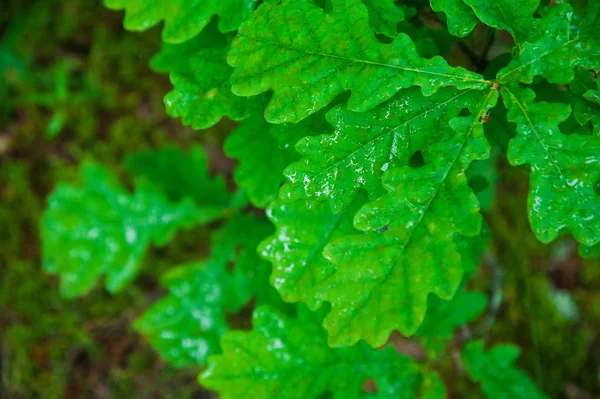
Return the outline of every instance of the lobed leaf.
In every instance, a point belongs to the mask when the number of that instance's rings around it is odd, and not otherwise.
[[[201,377],[201,383],[210,389],[217,390],[223,399],[243,397],[262,398],[319,398],[329,393],[334,398],[349,399],[365,397],[361,387],[370,377],[374,380],[378,391],[373,397],[408,399],[417,398],[440,399],[445,397],[445,389],[437,373],[422,371],[417,363],[409,357],[399,355],[390,348],[380,351],[361,345],[350,348],[329,348],[319,318],[301,308],[296,319],[286,317],[266,307],[259,307],[254,311],[252,332],[229,332],[222,338],[223,355],[217,355],[210,358],[208,367]]]
[[[447,28],[452,35],[459,37],[463,37],[472,32],[478,21],[477,17],[469,7],[465,3],[463,0],[431,0],[430,3],[433,10],[437,12],[442,12],[446,15],[447,21]]]
[[[106,7],[117,10],[125,9],[124,25],[126,29],[134,31],[143,31],[164,21],[164,27],[162,31],[162,37],[165,42],[172,43],[181,43],[191,39],[204,29],[215,14],[219,16],[218,28],[222,32],[228,32],[235,31],[239,26],[251,13],[258,4],[258,0],[122,0],[103,0]]]
[[[376,40],[368,24],[368,16],[366,6],[358,0],[332,0],[332,10],[326,13],[311,0],[284,0],[279,5],[265,3],[241,26],[228,57],[229,64],[235,68],[232,78],[232,90],[236,95],[253,96],[272,89],[274,93],[265,112],[266,120],[272,123],[297,122],[324,107],[338,95],[346,91],[351,90],[348,108],[355,111],[368,110],[390,98],[400,89],[419,85],[425,95],[431,95],[444,86],[455,86],[460,89],[483,88],[490,84],[479,75],[460,68],[451,67],[439,56],[427,60],[419,56],[411,39],[405,34],[398,34],[391,44],[383,44]]]
[[[160,51],[151,58],[150,62],[150,66],[153,71],[166,74],[175,72],[181,74],[190,74],[192,70],[190,63],[190,58],[196,53],[205,49],[225,48],[229,46],[233,35],[220,33],[215,23],[210,23],[202,32],[187,41],[180,43],[173,43],[161,42]]]
[[[299,156],[294,149],[296,142],[304,137],[320,133],[326,130],[328,126],[322,113],[318,113],[296,124],[288,124],[274,125],[267,123],[261,115],[256,115],[243,122],[238,128],[231,133],[225,142],[224,149],[228,156],[240,159],[234,175],[237,184],[246,190],[251,201],[256,206],[263,207],[277,198],[282,183],[284,179],[283,171],[292,162],[298,160]]]
[[[384,174],[383,182],[388,194],[362,207],[355,217],[354,226],[365,233],[338,238],[325,248],[324,256],[335,264],[335,273],[320,285],[320,296],[332,304],[332,310],[323,322],[329,332],[331,345],[351,345],[361,338],[374,347],[386,342],[391,332],[397,329],[405,335],[413,334],[421,324],[425,315],[428,294],[433,293],[443,299],[450,299],[458,287],[470,259],[463,259],[460,242],[463,236],[476,236],[480,232],[482,220],[477,200],[467,183],[465,172],[471,162],[489,157],[489,145],[483,134],[482,118],[497,101],[497,90],[491,90],[479,103],[471,106],[471,116],[452,119],[450,123],[453,130],[445,141],[438,142],[422,150],[426,165],[416,168],[407,166],[391,169]]]
[[[535,94],[532,90],[514,86],[505,86],[502,90],[504,102],[508,110],[508,120],[517,124],[517,136],[510,141],[508,152],[509,162],[513,165],[529,164],[531,168],[531,186],[528,202],[528,212],[533,231],[541,242],[548,243],[555,239],[560,232],[568,229],[583,245],[592,246],[600,241],[600,198],[595,188],[600,178],[600,138],[596,136],[575,134],[567,135],[560,131],[559,124],[568,118],[571,111],[568,105],[559,103],[535,102]]]
[[[260,258],[257,252],[257,245],[274,231],[272,227],[264,218],[259,218],[250,214],[237,214],[232,217],[215,233],[214,238],[212,257],[216,261],[224,265],[233,264],[235,271],[244,277],[247,282],[247,298],[253,297],[258,305],[266,305],[287,311],[287,306],[283,305],[278,294],[268,282],[268,277],[271,271],[269,263]]]
[[[322,205],[312,210],[307,209],[303,201],[288,203],[277,201],[273,202],[267,209],[267,214],[269,218],[276,227],[276,233],[261,243],[259,251],[262,256],[273,264],[273,271],[271,277],[271,283],[279,292],[283,300],[287,302],[303,301],[312,310],[317,309],[322,303],[315,290],[321,282],[333,272],[333,265],[322,256],[323,248],[337,237],[341,237],[353,233],[352,220],[357,210],[365,201],[357,198],[356,204],[337,214],[333,214],[327,205]]]
[[[268,223],[251,215],[235,214],[213,234],[213,248],[210,258],[206,261],[179,267],[169,272],[162,280],[163,284],[171,293],[157,302],[135,322],[135,328],[145,336],[160,354],[162,358],[179,367],[206,364],[207,356],[220,351],[219,339],[228,329],[227,314],[237,312],[253,297],[259,305],[267,304],[285,311],[289,310],[281,302],[278,294],[268,283],[269,264],[259,258],[256,252],[257,243],[273,230]]]
[[[538,32],[531,28],[534,22],[533,15],[539,6],[540,0],[461,0],[471,8],[479,20],[491,27],[508,31],[512,36],[519,53],[525,41],[531,41],[531,35]]]
[[[132,176],[138,179],[145,179],[158,188],[173,201],[179,201],[186,198],[191,198],[200,206],[220,208],[226,207],[230,200],[225,181],[222,176],[210,177],[207,157],[202,147],[198,146],[192,146],[187,153],[183,151],[178,147],[173,145],[168,145],[161,149],[141,151],[127,155],[125,162],[125,167]]]
[[[364,4],[368,10],[370,24],[374,32],[393,38],[398,34],[398,23],[406,19],[405,10],[414,11],[410,7],[396,5],[394,0],[364,0]]]
[[[248,298],[239,297],[245,281],[227,271],[223,265],[209,261],[205,263],[200,262],[178,267],[168,272],[162,279],[162,284],[169,291],[169,295],[156,302],[134,323],[134,328],[144,335],[163,359],[178,367],[182,367],[205,364],[209,355],[220,351],[219,339],[228,329],[225,311],[236,312]]]
[[[83,188],[66,184],[59,185],[50,196],[42,224],[43,267],[47,272],[61,275],[60,288],[62,294],[68,298],[82,295],[89,291],[100,276],[106,274],[106,288],[113,293],[121,290],[137,273],[145,251],[150,244],[165,245],[179,228],[188,228],[201,223],[207,223],[223,216],[223,209],[216,207],[198,208],[189,199],[174,204],[154,187],[147,184],[138,184],[134,196],[127,193],[107,170],[100,166],[88,163],[82,166]]]
[[[590,2],[588,12],[577,29],[573,29],[574,24],[572,7],[568,3],[563,3],[551,8],[542,8],[542,18],[537,20],[531,19],[531,26],[523,26],[529,33],[527,42],[519,43],[519,54],[509,65],[498,72],[498,80],[503,83],[518,81],[526,83],[531,83],[536,75],[542,76],[551,83],[566,84],[574,79],[574,67],[578,66],[589,69],[600,69],[600,40],[597,34],[600,24],[600,2]],[[522,8],[520,2],[517,8]]]
[[[334,133],[305,138],[299,141],[295,148],[305,157],[300,161],[292,164],[284,172],[288,181],[282,189],[281,196],[287,200],[306,199],[308,206],[313,207],[325,201],[329,202],[334,213],[342,211],[354,198],[359,190],[364,189],[373,200],[382,194],[381,177],[388,169],[407,165],[415,152],[440,139],[450,120],[458,115],[461,110],[478,101],[482,93],[477,90],[442,89],[430,97],[424,97],[416,87],[401,92],[391,100],[368,112],[353,112],[342,106],[337,107],[327,113],[327,119],[334,128]]]
[[[548,398],[535,385],[531,380],[524,372],[513,365],[514,362],[519,355],[519,349],[511,345],[498,345],[487,352],[484,352],[483,341],[473,341],[468,344],[462,349],[461,356],[463,362],[470,376],[476,381],[481,382],[484,392],[489,399],[543,399]]]
[[[574,95],[574,114],[575,118],[582,126],[591,122],[595,136],[600,136],[600,86],[594,73],[589,71],[576,71],[575,80],[570,84],[571,91]]]
[[[447,342],[453,338],[454,330],[475,319],[483,313],[487,305],[487,298],[482,292],[472,292],[459,290],[450,301],[445,301],[433,296],[429,296],[428,306],[426,316],[423,322],[415,334],[423,340],[423,346],[430,352],[435,355],[441,353]]]
[[[152,64],[153,68],[161,72],[169,72],[174,89],[164,97],[167,114],[174,118],[181,118],[184,125],[188,125],[197,130],[209,128],[226,116],[233,120],[243,120],[262,107],[262,98],[245,98],[234,95],[231,91],[230,77],[233,69],[227,65],[226,55],[229,48],[230,40],[217,32],[213,28],[209,28],[201,34],[181,44],[173,44],[163,43],[160,53],[153,57]]]

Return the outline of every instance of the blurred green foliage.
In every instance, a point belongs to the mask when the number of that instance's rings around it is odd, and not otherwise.
[[[143,35],[127,34],[122,27],[122,14],[105,9],[99,1],[75,0],[71,1],[51,0],[45,1],[9,0],[0,4],[0,398],[78,398],[82,397],[173,398],[208,397],[197,383],[198,369],[177,370],[166,364],[131,327],[132,321],[165,292],[158,283],[158,276],[174,264],[191,261],[204,254],[202,244],[207,233],[201,228],[179,234],[175,244],[146,255],[147,267],[139,278],[120,295],[112,296],[99,289],[76,301],[65,300],[59,294],[57,281],[42,272],[40,260],[39,222],[49,192],[58,181],[76,181],[79,162],[89,159],[103,164],[120,173],[126,154],[148,148],[156,148],[170,140],[185,146],[198,137],[196,133],[165,117],[162,96],[171,88],[167,78],[153,73],[148,66],[151,56],[160,50],[160,32],[156,30]],[[208,142],[220,140],[219,127],[205,135]]]

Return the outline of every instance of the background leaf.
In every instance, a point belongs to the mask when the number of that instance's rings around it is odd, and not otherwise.
[[[130,154],[125,159],[125,167],[135,178],[144,179],[156,186],[173,201],[179,201],[186,198],[191,198],[200,206],[226,207],[231,199],[222,176],[210,177],[207,157],[202,147],[193,145],[186,153],[178,147],[173,145],[168,145],[161,149],[142,151]]]
[[[259,2],[255,0],[225,0],[221,1],[213,0],[192,1],[180,0],[103,0],[106,7],[118,10],[125,9],[124,25],[128,30],[139,31],[145,30],[159,23],[164,20],[164,27],[162,33],[163,41],[170,43],[180,43],[190,39],[199,33],[209,22],[214,15],[219,15],[218,29],[223,32],[235,31],[254,9]]]
[[[43,244],[44,268],[47,272],[61,275],[60,290],[65,297],[73,297],[85,294],[102,274],[106,274],[106,286],[110,292],[120,291],[137,273],[144,254],[151,242],[160,245],[165,245],[179,228],[188,228],[201,223],[206,223],[224,216],[221,208],[197,209],[190,200],[172,203],[152,186],[144,183],[138,186],[134,195],[128,194],[109,173],[106,169],[94,164],[84,164],[82,171],[84,182],[83,188],[66,184],[59,185],[49,198],[41,229]]]
[[[235,312],[244,304],[245,298],[240,298],[241,285],[240,276],[229,274],[224,265],[209,261],[205,263],[196,263],[175,268],[162,277],[162,285],[169,290],[169,295],[157,301],[134,323],[134,328],[144,335],[150,342],[153,348],[158,351],[163,359],[178,367],[201,365],[206,364],[207,356],[220,350],[219,339],[228,329],[225,311]]]
[[[541,393],[529,377],[522,371],[513,365],[520,352],[517,347],[510,345],[498,345],[487,352],[484,351],[482,341],[473,341],[468,344],[462,349],[461,357],[466,368],[471,377],[476,381],[481,382],[484,391],[488,399],[544,399],[548,397]]]

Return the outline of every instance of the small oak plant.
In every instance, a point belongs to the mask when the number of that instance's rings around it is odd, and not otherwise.
[[[488,303],[485,294],[465,289],[488,245],[481,210],[489,205],[489,190],[473,190],[471,182],[481,170],[492,169],[491,146],[499,148],[510,164],[530,172],[528,217],[537,239],[548,244],[560,234],[571,234],[579,244],[582,257],[600,254],[600,93],[597,73],[600,68],[600,1],[470,0],[397,1],[389,0],[204,0],[104,0],[108,8],[125,11],[124,26],[131,31],[145,30],[164,21],[162,51],[152,59],[152,69],[169,74],[174,88],[164,99],[168,114],[199,130],[209,128],[225,117],[240,123],[223,144],[226,155],[239,160],[234,176],[239,190],[231,194],[223,177],[210,177],[204,149],[195,147],[186,152],[174,147],[132,154],[123,163],[136,184],[133,194],[102,166],[91,163],[82,164],[83,185],[60,184],[51,195],[42,228],[45,271],[59,275],[62,295],[72,298],[87,293],[103,275],[107,290],[118,293],[135,277],[149,245],[166,245],[178,229],[217,222],[209,258],[172,269],[162,280],[169,294],[151,307],[134,325],[166,360],[177,366],[206,366],[199,382],[226,398],[318,398],[328,394],[335,398],[445,398],[447,389],[434,366],[460,327],[482,315]],[[488,347],[475,335],[462,341],[460,358],[465,374],[490,398],[542,398],[547,397],[515,363],[520,351],[510,344]],[[478,35],[487,40],[480,53],[467,51],[469,69],[451,66],[441,55]],[[395,331],[420,343],[427,355],[417,359],[395,351],[389,337]],[[252,330],[234,330],[227,318],[253,300]],[[501,35],[506,45],[503,52],[492,46],[493,38]],[[266,207],[267,219],[255,210]]]

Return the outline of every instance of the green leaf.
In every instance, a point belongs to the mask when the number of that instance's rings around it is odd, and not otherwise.
[[[529,218],[533,231],[541,242],[548,243],[555,239],[559,233],[568,230],[584,245],[590,246],[600,242],[600,197],[594,189],[600,178],[600,138],[589,135],[564,135],[558,125],[570,116],[570,106],[560,103],[534,102],[535,94],[532,90],[514,86],[509,87],[505,86],[502,90],[504,102],[508,110],[508,120],[517,124],[517,136],[510,141],[508,155],[509,160],[512,165],[530,164],[531,168],[531,187],[528,200]]]
[[[233,36],[232,34],[223,34],[218,31],[215,21],[212,21],[204,30],[194,37],[184,42],[175,44],[173,43],[161,42],[161,50],[150,59],[150,66],[155,72],[168,74],[175,72],[181,74],[190,74],[192,70],[190,63],[190,58],[199,51],[206,49],[224,48],[229,46]]]
[[[227,48],[220,49],[204,49],[191,56],[189,61],[191,70],[189,74],[181,74],[175,73],[171,74],[171,79],[174,89],[165,96],[164,100],[167,112],[170,116],[176,118],[180,117],[184,125],[189,125],[196,130],[205,129],[214,125],[225,116],[233,120],[243,120],[259,109],[260,99],[252,99],[236,96],[231,91],[230,78],[232,70],[226,63]]]
[[[434,144],[423,150],[425,165],[417,168],[407,166],[391,169],[384,174],[383,183],[389,194],[364,206],[355,217],[354,226],[365,233],[335,239],[324,249],[324,256],[335,264],[335,273],[321,284],[321,297],[331,303],[333,309],[323,322],[329,332],[331,345],[350,345],[362,339],[373,346],[379,346],[386,342],[391,332],[396,329],[405,335],[413,334],[422,322],[426,311],[428,294],[433,293],[443,299],[451,299],[462,280],[465,266],[472,261],[462,259],[460,244],[461,236],[475,236],[480,233],[482,220],[477,200],[467,183],[465,171],[473,160],[484,159],[489,156],[489,145],[483,134],[482,118],[496,102],[499,93],[492,89],[479,103],[471,107],[471,116],[451,119],[446,140]]]
[[[600,90],[591,90],[584,93],[583,97],[589,102],[584,109],[578,109],[577,111],[579,116],[578,117],[580,121],[591,120],[594,127],[594,131],[595,135],[600,136]]]
[[[484,210],[490,210],[494,199],[496,184],[499,178],[496,168],[497,159],[499,155],[497,151],[493,151],[491,156],[487,159],[473,162],[467,171],[466,171],[470,187],[473,189],[483,211]]]
[[[371,111],[359,113],[351,111],[340,105],[327,113],[327,119],[334,128],[334,133],[306,138],[298,142],[296,149],[304,156],[302,160],[289,166],[285,171],[288,181],[282,189],[281,196],[289,200],[305,198],[310,208],[328,200],[334,213],[342,211],[353,199],[358,191],[364,188],[373,200],[382,194],[381,177],[389,168],[408,165],[411,157],[415,152],[440,139],[450,120],[458,115],[461,110],[478,101],[481,97],[481,92],[477,90],[460,91],[453,89],[443,89],[429,97],[423,97],[416,87],[401,92],[391,100]]]
[[[174,118],[181,118],[184,125],[190,125],[196,130],[205,129],[214,125],[226,116],[234,120],[243,120],[264,106],[261,98],[246,98],[235,96],[231,91],[230,77],[233,69],[227,65],[226,56],[230,43],[230,38],[218,33],[215,27],[211,26],[199,35],[181,44],[175,44],[163,43],[160,53],[153,57],[151,65],[158,72],[169,73],[174,89],[164,97],[167,114]]]
[[[576,38],[577,54],[580,58],[577,64],[583,68],[588,69],[592,69],[598,71],[600,68],[600,36],[597,34],[600,27],[600,2],[595,0],[588,2],[587,8],[581,19],[578,35]]]
[[[318,113],[296,124],[287,124],[274,125],[267,123],[261,115],[256,115],[243,122],[237,129],[232,132],[225,142],[224,149],[228,156],[239,159],[239,163],[234,175],[237,184],[247,190],[250,199],[255,206],[263,207],[278,197],[279,190],[284,179],[283,170],[292,162],[298,160],[299,156],[294,147],[297,141],[303,137],[321,133],[326,130],[328,126],[322,113]]]
[[[307,304],[310,309],[317,309],[322,303],[315,290],[321,282],[333,272],[333,265],[322,256],[323,248],[334,239],[354,232],[352,225],[352,220],[357,210],[365,201],[359,198],[355,204],[344,211],[333,215],[328,206],[324,204],[312,210],[307,210],[303,201],[288,203],[277,201],[273,202],[267,209],[267,215],[276,227],[275,234],[262,242],[259,248],[260,254],[274,265],[271,277],[271,283],[279,292],[284,301],[289,302],[301,301]]]
[[[471,7],[476,16],[484,23],[491,27],[508,31],[512,36],[519,52],[522,49],[524,42],[530,40],[533,34],[538,32],[533,28],[534,22],[533,15],[539,6],[540,0],[462,0],[466,4]]]
[[[576,71],[575,78],[571,84],[571,91],[574,95],[574,114],[575,118],[582,126],[590,122],[592,123],[594,134],[600,137],[600,85],[594,73],[589,71]]]
[[[406,18],[403,8],[402,8],[395,4],[394,0],[364,0],[364,4],[368,10],[370,24],[374,32],[393,38],[398,34],[398,23],[402,21]]]
[[[206,263],[200,262],[172,269],[162,279],[162,285],[169,291],[169,295],[159,300],[134,322],[134,328],[146,337],[154,349],[168,362],[178,367],[206,364],[207,355],[219,352],[220,348],[219,343],[220,338],[228,329],[225,312],[236,312],[248,299],[240,296],[241,286],[240,276],[229,274],[223,265],[210,261]]]
[[[459,37],[463,37],[472,32],[478,21],[477,17],[469,7],[461,0],[431,0],[431,8],[437,12],[443,12],[447,18],[447,28],[452,35]]]
[[[201,223],[206,223],[223,216],[221,208],[198,209],[190,200],[172,203],[153,187],[147,184],[139,184],[134,195],[127,193],[109,172],[99,165],[85,164],[82,168],[84,184],[82,188],[66,184],[59,185],[50,196],[42,224],[43,266],[46,272],[61,275],[60,288],[63,296],[71,297],[82,295],[89,291],[101,275],[106,274],[106,288],[113,293],[123,289],[137,272],[147,247],[152,243],[160,246],[165,245],[179,228],[188,228]]]
[[[240,161],[235,171],[234,176],[236,183],[245,189],[251,202],[256,206],[263,207],[276,198],[283,179],[283,169],[298,157],[293,151],[281,149],[276,139],[269,132],[270,126],[261,115],[254,115],[243,123],[229,135],[224,145],[224,150],[229,157],[236,158]]]
[[[522,27],[530,33],[527,42],[519,44],[519,55],[507,66],[498,72],[498,78],[500,82],[505,83],[516,81],[531,83],[536,75],[541,75],[550,83],[566,84],[574,79],[574,67],[578,66],[589,69],[600,69],[600,40],[597,36],[597,32],[600,27],[600,2],[596,6],[590,3],[590,8],[587,18],[583,20],[580,27],[573,33],[573,10],[569,4],[563,3],[551,8],[542,8],[542,18]],[[520,2],[514,6],[517,10],[521,8]]]
[[[264,220],[251,215],[235,214],[213,234],[213,249],[210,257],[207,261],[179,267],[169,272],[162,280],[163,284],[169,291],[170,295],[158,301],[136,321],[135,328],[143,334],[160,354],[162,358],[179,367],[205,364],[209,355],[220,351],[219,339],[228,330],[227,315],[238,311],[253,297],[258,305],[267,304],[288,312],[286,305],[282,304],[278,294],[268,283],[270,265],[258,257],[256,247],[259,241],[272,232],[272,227]]]
[[[173,145],[168,145],[161,149],[142,151],[127,155],[125,162],[126,169],[137,179],[143,178],[155,185],[173,201],[179,201],[185,198],[191,198],[200,206],[217,209],[224,208],[228,205],[230,198],[223,176],[209,177],[208,160],[202,147],[193,145],[187,153]]]
[[[374,350],[362,344],[351,348],[328,348],[326,341],[326,336],[317,317],[301,308],[296,319],[291,319],[262,306],[255,310],[253,317],[253,329],[249,332],[231,332],[226,334],[221,341],[224,353],[210,358],[208,367],[201,377],[201,383],[208,388],[216,390],[223,399],[244,397],[259,398],[319,398],[329,393],[336,399],[356,399],[366,397],[361,387],[370,377],[374,380],[378,390],[372,397],[407,399],[418,398],[443,399],[446,393],[439,377],[434,372],[423,372],[413,359],[399,355],[390,348],[383,350]]]
[[[468,344],[462,349],[461,356],[463,362],[470,376],[477,382],[481,382],[484,392],[489,399],[542,399],[547,398],[535,385],[527,375],[513,364],[519,355],[519,349],[511,345],[498,345],[487,352],[484,352],[483,341],[473,341]]]
[[[474,320],[483,313],[487,305],[487,297],[482,293],[459,290],[451,300],[447,301],[442,300],[434,296],[429,296],[427,313],[423,322],[415,334],[422,338],[424,347],[432,354],[440,354],[449,340],[453,338],[454,330],[469,322]]]
[[[233,265],[236,272],[245,277],[247,282],[246,295],[247,299],[254,297],[258,305],[266,304],[287,311],[287,306],[281,303],[279,295],[268,282],[268,277],[271,271],[271,267],[269,263],[259,257],[257,250],[258,244],[273,232],[272,226],[264,219],[248,214],[237,214],[232,217],[215,233],[213,249],[211,258],[223,265]]]
[[[331,0],[332,10],[326,13],[311,0],[284,0],[278,5],[265,3],[241,26],[228,57],[229,64],[235,68],[232,78],[232,89],[235,94],[243,96],[253,96],[272,89],[274,93],[265,112],[266,120],[272,123],[297,122],[324,107],[338,95],[351,90],[348,108],[357,111],[368,110],[390,98],[400,89],[419,85],[426,96],[432,95],[442,86],[455,86],[460,89],[483,88],[490,84],[479,75],[460,68],[450,67],[440,56],[425,60],[419,56],[411,39],[405,34],[398,34],[391,44],[381,44],[375,37],[368,25],[367,8],[358,0]]]
[[[219,16],[218,28],[222,32],[228,32],[236,30],[239,26],[251,13],[258,4],[258,0],[205,0],[201,1],[173,0],[104,0],[105,6],[111,9],[119,10],[124,9],[125,13],[124,25],[126,29],[134,31],[143,31],[164,21],[164,27],[162,31],[162,37],[165,42],[172,43],[180,43],[191,39],[204,29],[215,14]]]
[[[580,245],[579,248],[579,254],[584,258],[595,258],[600,257],[600,244],[597,244],[593,246],[588,246]]]

